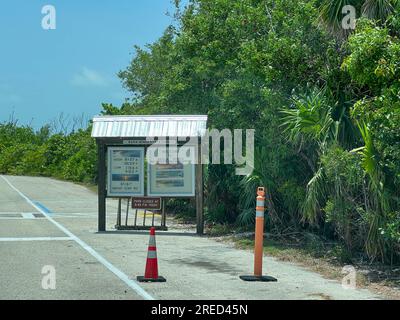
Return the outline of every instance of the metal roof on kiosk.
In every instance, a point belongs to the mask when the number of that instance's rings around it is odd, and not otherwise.
[[[152,115],[150,116],[98,116],[93,118],[93,122],[92,137],[97,138],[121,138],[144,137],[197,137],[202,136],[205,134],[207,126],[207,115]]]

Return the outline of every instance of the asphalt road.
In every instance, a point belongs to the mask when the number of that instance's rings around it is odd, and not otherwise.
[[[251,252],[236,249],[228,244],[217,242],[209,238],[196,236],[193,230],[171,229],[166,232],[158,232],[156,237],[158,254],[159,271],[168,281],[164,283],[139,283],[135,281],[137,275],[143,275],[147,254],[148,232],[113,232],[116,219],[117,203],[113,200],[108,201],[107,229],[111,231],[104,233],[97,233],[97,196],[85,187],[48,178],[0,176],[0,299],[207,299],[269,299],[273,300],[294,299],[378,299],[383,298],[363,289],[345,289],[339,282],[325,279],[321,276],[293,264],[278,261],[268,256],[264,258],[264,273],[278,278],[277,283],[245,282],[239,279],[239,275],[252,273],[253,256]]]

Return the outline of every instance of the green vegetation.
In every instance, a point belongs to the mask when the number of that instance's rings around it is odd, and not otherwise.
[[[8,123],[0,125],[0,173],[18,175],[35,175],[52,176],[57,178],[87,183],[95,183],[97,174],[97,150],[95,142],[90,136],[91,128],[77,130],[68,134],[59,133],[51,134],[49,126],[45,126],[36,132],[31,128],[27,126],[18,126],[16,122],[11,121]]]
[[[128,67],[119,73],[122,83],[132,94],[132,99],[120,107],[103,103],[103,114],[208,114],[210,128],[229,128],[256,129],[255,169],[251,176],[237,177],[233,166],[209,165],[206,172],[207,221],[250,228],[254,222],[255,192],[257,186],[265,186],[268,191],[267,226],[275,235],[289,230],[312,233],[339,242],[341,255],[352,258],[361,254],[372,261],[395,262],[400,260],[400,4],[397,0],[374,1],[274,0],[191,0],[184,10],[180,10],[178,0],[175,25],[167,28],[160,39],[144,48],[136,47],[136,54]],[[51,134],[47,126],[35,133],[29,128],[8,123],[0,126],[0,173],[48,175],[76,181],[96,181],[96,148],[89,134],[90,128],[66,134]],[[344,32],[339,28],[342,17],[341,7],[351,3],[357,8],[357,30]],[[190,211],[190,204],[177,201],[170,203],[170,207]]]

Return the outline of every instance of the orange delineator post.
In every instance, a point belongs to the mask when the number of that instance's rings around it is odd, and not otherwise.
[[[265,192],[264,188],[258,188],[256,202],[257,200],[256,207],[256,217],[255,238],[254,261],[254,276],[262,276],[263,249],[264,222],[265,198]]]
[[[140,282],[164,282],[167,280],[163,277],[158,275],[158,266],[157,253],[155,235],[155,227],[151,227],[150,232],[150,238],[148,248],[148,253],[146,262],[145,275],[143,276],[138,276],[137,279]]]
[[[256,206],[256,217],[255,236],[254,259],[254,276],[240,276],[241,279],[245,281],[277,281],[277,279],[269,276],[262,276],[263,252],[264,228],[264,222],[265,200],[265,188],[259,187],[257,191]]]

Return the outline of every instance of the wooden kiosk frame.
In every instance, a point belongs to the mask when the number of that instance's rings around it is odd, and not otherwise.
[[[102,116],[93,118],[93,124],[92,137],[96,139],[98,150],[98,232],[106,232],[106,218],[107,180],[107,153],[109,147],[145,147],[145,153],[147,148],[154,143],[146,138],[161,137],[167,138],[167,147],[168,145],[168,137],[176,138],[178,133],[180,137],[187,137],[186,141],[178,141],[178,147],[189,141],[191,137],[196,137],[198,142],[197,147],[198,162],[195,166],[195,182],[196,218],[196,233],[201,236],[204,232],[204,204],[203,166],[201,163],[201,137],[204,133],[206,129],[207,116]],[[137,135],[129,135],[121,134],[121,131],[126,132],[139,131]],[[151,127],[161,129],[162,135],[158,136],[156,130],[151,130]],[[164,198],[182,198],[172,196],[162,197]],[[127,198],[111,196],[108,198]],[[145,187],[145,196],[147,195],[147,191]]]

